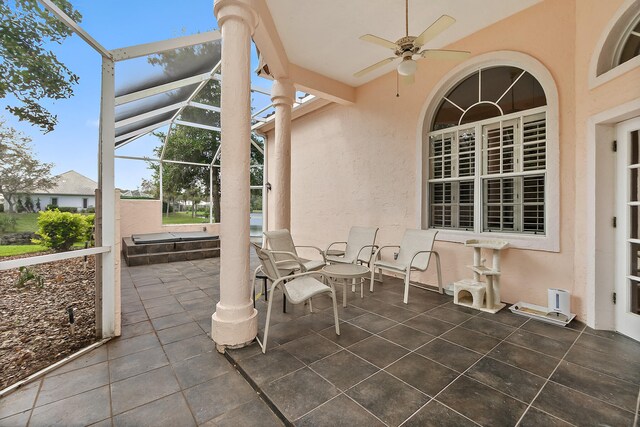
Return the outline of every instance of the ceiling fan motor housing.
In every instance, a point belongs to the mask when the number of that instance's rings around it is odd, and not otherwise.
[[[412,54],[417,54],[421,47],[414,45],[414,40],[417,38],[413,36],[406,36],[399,39],[395,42],[398,48],[394,53],[398,56],[404,56],[408,52]]]

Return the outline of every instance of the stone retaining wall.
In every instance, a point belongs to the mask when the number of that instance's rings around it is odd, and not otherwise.
[[[6,234],[0,237],[0,245],[22,245],[31,244],[31,239],[37,238],[35,232],[21,232],[19,233],[14,233]]]

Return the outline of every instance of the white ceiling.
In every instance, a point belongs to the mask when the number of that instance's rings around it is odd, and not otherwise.
[[[387,57],[393,56],[390,50],[359,40],[359,36],[369,33],[394,41],[405,35],[405,0],[266,0],[290,62],[353,86],[358,86],[394,69],[394,65],[389,64],[361,78],[354,78],[352,74]],[[434,49],[441,48],[541,1],[537,0],[409,0],[409,35],[417,36],[443,14],[453,16],[457,22],[424,47]]]

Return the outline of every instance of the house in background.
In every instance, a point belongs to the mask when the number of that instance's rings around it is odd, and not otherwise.
[[[35,204],[38,199],[40,199],[40,206],[43,211],[49,205],[61,207],[71,207],[79,210],[91,208],[95,208],[95,191],[98,186],[97,182],[73,170],[71,170],[54,177],[56,184],[49,190],[38,189],[29,194]],[[5,209],[8,209],[8,204],[5,203]],[[25,194],[20,197],[24,200]]]

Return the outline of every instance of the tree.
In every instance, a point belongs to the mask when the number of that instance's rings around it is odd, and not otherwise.
[[[164,159],[184,161],[210,165],[220,145],[220,133],[215,131],[177,125],[170,132],[164,152]],[[175,196],[180,195],[187,196],[195,208],[196,203],[209,195],[210,171],[208,167],[166,163],[163,166],[163,194]],[[148,60],[151,64],[163,67],[164,73],[171,78],[184,72],[184,64],[197,64],[205,71],[208,65],[210,70],[215,64],[207,64],[207,60],[220,56],[220,44],[214,42],[198,46],[179,49],[155,56]],[[219,127],[221,122],[219,112],[189,107],[184,109],[179,118],[184,121]],[[214,106],[220,106],[220,84],[212,79],[200,92],[193,101]],[[220,167],[212,167],[212,189],[213,217],[216,222],[220,222]],[[262,168],[251,168],[251,185],[262,185]],[[261,153],[252,146],[251,153],[251,164],[263,164],[263,159]],[[150,163],[148,167],[154,171],[152,181],[159,187],[159,163]],[[163,151],[162,144],[154,149],[156,156],[160,157]],[[261,145],[263,140],[252,134],[252,140]],[[161,141],[165,140],[165,133],[155,133]]]
[[[159,198],[159,184],[152,179],[148,179],[142,178],[139,186],[138,187],[139,192],[145,194],[149,195],[154,198]]]
[[[55,181],[51,176],[52,163],[43,163],[35,158],[30,145],[31,140],[11,127],[6,127],[4,121],[0,121],[0,165],[0,192],[8,203],[10,212],[14,212],[14,198],[19,194],[24,194],[32,192],[37,189],[47,190],[55,185]]]
[[[24,206],[26,211],[30,213],[33,212],[34,212],[34,206],[33,201],[30,195],[28,193],[25,197],[25,199]]]
[[[7,105],[7,110],[17,117],[40,127],[45,133],[53,130],[58,119],[39,103],[44,99],[58,100],[71,97],[73,92],[72,88],[79,80],[78,76],[71,72],[46,46],[54,43],[61,44],[72,32],[60,21],[38,4],[36,0],[1,0],[0,5],[0,76],[0,99],[12,94],[18,105]],[[80,22],[81,14],[75,10],[68,0],[52,0],[55,4],[75,21]]]

